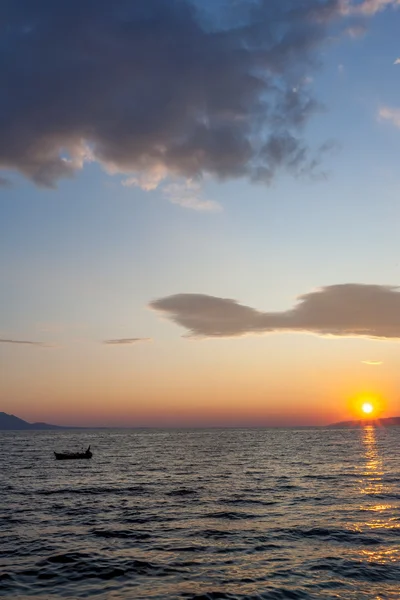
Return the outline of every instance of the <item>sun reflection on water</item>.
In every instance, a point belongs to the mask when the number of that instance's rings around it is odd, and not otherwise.
[[[363,465],[362,478],[360,482],[360,493],[374,500],[379,498],[380,502],[369,505],[363,504],[361,510],[366,511],[370,514],[370,518],[365,519],[364,527],[372,530],[394,530],[400,528],[400,524],[395,516],[396,506],[388,502],[382,502],[385,496],[390,495],[393,490],[391,486],[385,481],[385,472],[383,459],[380,452],[377,437],[377,431],[375,427],[371,425],[367,425],[363,428],[362,435],[362,440],[364,448],[365,465]],[[391,548],[379,549],[366,549],[361,552],[362,557],[369,562],[384,564],[399,562],[400,558],[400,549],[396,547]]]
[[[366,425],[362,431],[362,440],[364,448],[364,453],[366,462],[363,468],[363,475],[362,486],[360,490],[361,494],[374,495],[383,494],[383,483],[384,467],[382,458],[379,452],[375,427],[371,425]],[[383,505],[377,505],[373,510],[379,510],[379,506],[383,509]]]
[[[396,547],[382,550],[362,550],[361,555],[364,559],[370,562],[381,564],[398,563],[400,559],[400,550]]]

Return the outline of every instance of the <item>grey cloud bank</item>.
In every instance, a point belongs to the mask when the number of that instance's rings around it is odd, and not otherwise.
[[[288,332],[311,333],[321,335],[391,339],[400,339],[400,293],[397,287],[348,283],[324,287],[318,290],[300,296],[297,303],[292,309],[281,312],[262,312],[240,304],[234,300],[199,294],[178,294],[156,300],[150,303],[150,307],[186,329],[189,337],[206,338],[234,337],[252,334]]]
[[[282,167],[297,175],[313,169],[319,161],[309,153],[301,138],[301,128],[318,107],[309,86],[301,84],[316,64],[319,50],[332,23],[351,19],[350,1],[333,0],[238,0],[234,5],[218,0],[212,3],[176,0],[4,0],[0,3],[0,68],[3,80],[0,116],[0,168],[18,171],[40,186],[54,187],[60,178],[71,176],[88,161],[97,160],[111,173],[139,174],[153,185],[168,175],[193,179],[207,174],[219,178],[246,177],[252,180],[269,182]],[[367,14],[391,4],[364,2]]]

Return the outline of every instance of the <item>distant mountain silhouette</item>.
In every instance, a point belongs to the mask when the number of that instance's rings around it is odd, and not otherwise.
[[[71,427],[54,425],[41,422],[30,423],[18,417],[0,411],[0,431],[25,430],[54,430],[77,429],[86,429],[81,427]],[[353,428],[362,427],[366,425],[371,425],[387,427],[396,426],[400,426],[400,417],[390,417],[392,418],[351,420],[331,424],[326,427],[331,428]],[[99,429],[107,429],[107,427],[102,427]]]
[[[332,424],[327,427],[334,428],[349,428],[362,427],[366,425],[370,425],[387,427],[396,426],[400,426],[400,417],[390,417],[392,418],[374,419],[366,419],[345,421]]]
[[[8,414],[0,411],[0,430],[46,430],[61,429],[65,429],[64,427],[45,423],[29,423],[13,415]]]

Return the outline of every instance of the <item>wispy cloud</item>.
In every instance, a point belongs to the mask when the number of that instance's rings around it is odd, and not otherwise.
[[[115,339],[105,340],[104,339],[103,344],[110,345],[131,345],[140,343],[145,342],[151,342],[153,338],[121,338],[119,339]]]
[[[397,58],[394,62],[393,64],[395,65],[399,65],[400,63],[400,58]]]
[[[11,344],[15,344],[28,345],[44,347],[53,347],[49,344],[47,344],[43,342],[35,341],[24,340],[6,339],[2,338],[4,339],[0,339],[0,343]]]
[[[163,195],[168,201],[179,206],[190,209],[203,212],[219,212],[222,210],[222,206],[218,203],[214,201],[202,198],[202,190],[200,184],[192,180],[185,180],[187,181],[176,183],[172,183],[163,187]]]
[[[343,14],[359,15],[368,16],[372,16],[388,8],[398,8],[400,5],[400,0],[364,0],[360,1],[350,0],[341,0],[341,10]]]
[[[383,364],[383,361],[365,360],[361,363],[371,366],[379,366]]]
[[[190,337],[203,338],[234,337],[252,334],[290,332],[311,333],[323,336],[365,337],[377,339],[400,339],[400,293],[397,287],[391,286],[356,284],[349,283],[324,287],[300,296],[296,305],[292,309],[281,312],[263,312],[241,304],[234,300],[199,294],[179,294],[158,299],[150,303],[151,308],[163,314],[172,321],[186,329]]]
[[[141,173],[139,172],[132,175],[122,181],[122,185],[126,187],[130,187],[134,186],[139,187],[145,191],[152,191],[158,188],[161,182],[167,177],[168,173],[167,169],[161,165],[154,165],[154,166]],[[116,171],[111,170],[111,174]]]
[[[171,203],[185,208],[203,212],[218,212],[222,210],[221,205],[214,201],[204,198],[202,188],[199,182],[192,179],[181,179],[173,181],[167,184],[161,182],[168,174],[164,171],[156,171],[150,175],[146,174],[132,176],[122,181],[122,184],[126,187],[136,186],[146,191],[153,191],[159,187],[162,196]]]
[[[400,128],[400,108],[393,108],[384,106],[379,109],[379,114],[378,112],[379,117],[381,120],[385,120],[390,122],[396,127]]]
[[[367,30],[367,28],[365,24],[357,24],[347,28],[346,32],[348,36],[354,39],[360,38],[366,34]]]

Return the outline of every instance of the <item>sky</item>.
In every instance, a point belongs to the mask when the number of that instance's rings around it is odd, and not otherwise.
[[[0,410],[28,420],[87,426],[275,426],[318,425],[358,417],[363,402],[372,402],[375,416],[400,416],[400,176],[398,166],[400,147],[400,0],[289,0],[59,0],[4,0],[0,7],[0,66],[5,84],[0,96]]]

